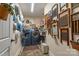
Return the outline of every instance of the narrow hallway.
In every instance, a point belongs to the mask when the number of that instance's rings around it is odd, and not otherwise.
[[[79,56],[79,3],[0,3],[0,56]]]

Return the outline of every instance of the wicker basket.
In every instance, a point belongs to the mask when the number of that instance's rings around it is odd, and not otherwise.
[[[0,5],[0,20],[7,20],[7,19],[9,12],[7,8],[6,8],[2,5]]]

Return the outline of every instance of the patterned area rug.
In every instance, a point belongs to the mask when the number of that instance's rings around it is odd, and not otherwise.
[[[24,47],[23,51],[20,56],[45,56],[47,55],[43,54],[40,48],[40,45],[35,45],[31,46],[28,46]]]

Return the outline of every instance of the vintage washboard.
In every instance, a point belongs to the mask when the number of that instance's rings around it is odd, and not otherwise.
[[[60,35],[61,43],[63,43],[63,41],[67,42],[67,45],[69,45],[69,30],[70,22],[69,24],[70,20],[70,10],[69,12],[70,9],[69,8],[63,11],[59,14],[59,25]]]

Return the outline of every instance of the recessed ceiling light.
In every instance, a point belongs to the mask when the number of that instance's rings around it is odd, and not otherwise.
[[[35,11],[34,10],[34,3],[32,3],[31,6],[31,12]]]

